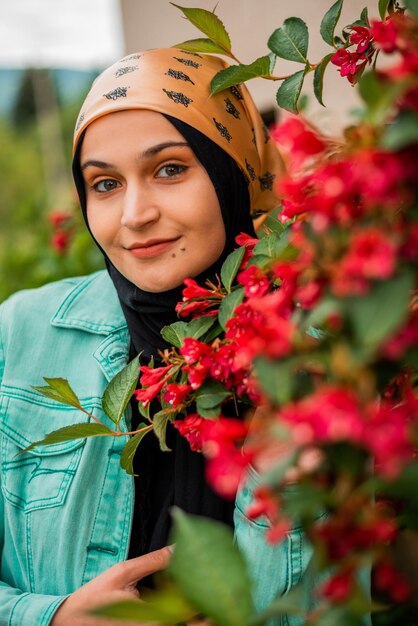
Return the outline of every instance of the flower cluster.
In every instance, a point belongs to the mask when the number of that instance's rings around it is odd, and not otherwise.
[[[53,231],[51,239],[51,243],[52,247],[58,254],[62,255],[66,253],[71,242],[72,230],[74,219],[71,213],[64,211],[53,211],[48,217]]]

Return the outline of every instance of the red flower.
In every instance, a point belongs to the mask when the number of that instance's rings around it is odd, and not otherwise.
[[[160,382],[163,377],[172,369],[173,365],[169,365],[164,367],[155,368],[148,366],[141,366],[139,369],[142,374],[140,378],[140,382],[142,386],[148,386]],[[167,379],[166,377],[163,382]]]
[[[251,250],[258,244],[260,240],[256,238],[250,236],[242,232],[235,238],[236,243],[240,246],[245,246],[246,250]]]
[[[194,279],[186,279],[183,281],[186,286],[183,290],[183,300],[176,305],[175,309],[178,314],[183,317],[191,315],[198,316],[209,316],[217,314],[217,310],[206,311],[220,302],[221,297],[212,291],[204,287],[199,286]]]
[[[48,217],[48,219],[51,224],[54,228],[58,228],[64,224],[65,223],[72,219],[72,215],[70,213],[62,211],[55,211],[51,213],[50,213]]]
[[[187,337],[184,341],[182,346],[180,350],[180,354],[184,356],[184,359],[187,364],[191,364],[195,363],[200,360],[203,356],[208,354],[211,350],[210,346],[198,340],[193,338]]]
[[[166,381],[165,379],[148,387],[143,389],[136,390],[135,393],[136,400],[142,403],[144,407],[147,407],[152,400],[156,397],[161,390],[164,385]]]
[[[52,236],[52,246],[56,252],[60,254],[64,254],[67,250],[69,246],[70,242],[70,236],[68,232],[60,231],[56,231]]]
[[[182,403],[184,399],[188,394],[191,390],[191,386],[186,384],[168,384],[166,388],[164,396],[164,401],[173,406],[176,407]]]
[[[350,569],[333,574],[320,588],[319,591],[321,595],[336,603],[342,603],[348,598],[353,588],[353,573]]]
[[[270,283],[268,277],[262,269],[254,265],[252,265],[240,273],[237,278],[238,282],[244,286],[244,292],[246,297],[249,298],[256,296],[263,296],[270,289]]]
[[[297,116],[290,116],[280,124],[274,127],[272,131],[272,137],[286,153],[292,165],[298,166],[302,163],[309,157],[324,151],[326,146],[325,142],[316,131],[309,127],[308,123]]]
[[[397,47],[397,39],[398,35],[396,27],[392,20],[389,18],[384,21],[379,21],[373,20],[371,23],[371,34],[374,40],[375,44],[385,52],[390,53],[395,51]]]
[[[366,27],[362,26],[351,26],[350,43],[353,44],[357,44],[356,53],[361,54],[366,51],[369,46],[372,39],[372,34],[370,29]]]
[[[172,423],[182,436],[189,442],[190,448],[194,451],[201,451],[203,443],[202,438],[202,431],[205,424],[206,420],[197,414],[191,414],[183,420],[174,420]]]
[[[348,80],[352,83],[356,81],[364,69],[368,59],[366,57],[355,52],[351,52],[341,47],[331,58],[332,63],[340,68],[340,75],[343,77],[347,76]]]
[[[412,590],[410,585],[401,572],[393,566],[390,562],[386,560],[375,565],[373,573],[373,578],[376,588],[384,592],[388,593],[393,600],[398,603],[407,601],[410,598]]]

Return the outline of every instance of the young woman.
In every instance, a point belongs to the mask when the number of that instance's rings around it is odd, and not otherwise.
[[[108,622],[78,615],[99,603],[137,595],[136,582],[169,563],[168,541],[171,505],[232,524],[233,507],[216,496],[205,482],[203,460],[173,428],[168,434],[171,453],[162,453],[154,436],[145,437],[135,457],[135,480],[121,469],[119,459],[124,440],[98,437],[38,448],[16,458],[18,452],[48,432],[83,419],[79,412],[38,395],[31,387],[42,384],[42,376],[66,377],[86,407],[106,424],[100,401],[107,382],[132,358],[140,352],[143,365],[167,346],[160,333],[162,327],[177,320],[174,306],[181,298],[182,280],[192,276],[200,283],[215,279],[226,256],[236,247],[235,238],[242,231],[254,236],[252,218],[276,206],[272,183],[282,164],[245,86],[235,87],[210,97],[210,80],[227,65],[218,58],[170,48],[146,51],[122,59],[97,78],[81,110],[74,137],[74,177],[86,225],[105,257],[107,270],[86,277],[63,280],[36,290],[16,294],[1,307],[0,320],[1,391],[0,614],[0,626],[81,626]],[[245,518],[245,509],[250,499],[254,476],[236,498],[235,534],[247,557],[256,585],[256,604],[260,608],[299,581],[310,552],[297,528],[283,543],[273,548],[265,546],[263,527]],[[135,426],[140,418],[134,401],[126,418]]]

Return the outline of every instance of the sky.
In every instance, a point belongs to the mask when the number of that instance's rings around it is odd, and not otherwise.
[[[80,69],[86,70],[106,66],[124,54],[122,26],[118,0],[6,0],[2,3],[0,25],[0,68],[45,67],[56,67]]]

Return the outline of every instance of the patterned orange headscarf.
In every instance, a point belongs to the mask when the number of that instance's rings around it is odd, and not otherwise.
[[[94,120],[113,112],[130,109],[145,109],[167,114],[184,121],[211,139],[233,158],[248,179],[252,216],[256,216],[278,206],[278,200],[273,191],[274,178],[282,171],[282,161],[276,146],[271,139],[252,98],[245,85],[235,86],[210,97],[210,83],[215,74],[228,66],[226,62],[215,56],[186,52],[176,47],[150,50],[130,55],[115,63],[98,76],[86,98],[77,121],[74,137],[74,151],[83,132]]]

